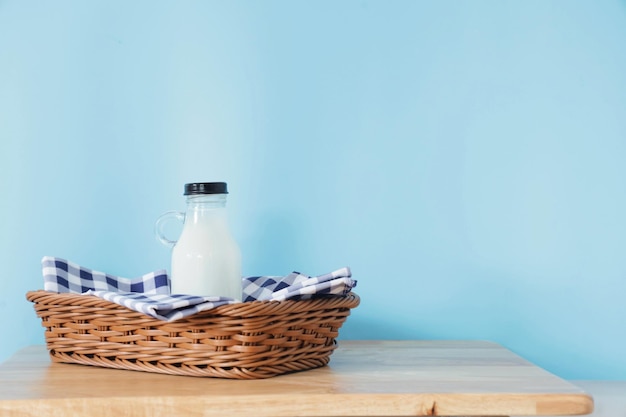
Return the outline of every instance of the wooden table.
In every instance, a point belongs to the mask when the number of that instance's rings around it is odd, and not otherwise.
[[[339,348],[332,354],[330,366],[261,380],[229,380],[165,375],[70,364],[51,363],[44,346],[26,347],[0,366],[0,415],[39,416],[224,416],[231,415],[264,417],[299,416],[416,416],[433,415],[460,416],[555,415],[589,414],[593,409],[593,399],[579,388],[530,363],[497,344],[479,341],[339,341]]]

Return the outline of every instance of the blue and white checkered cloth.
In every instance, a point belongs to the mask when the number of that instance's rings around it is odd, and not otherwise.
[[[45,290],[60,293],[71,293],[92,295],[165,321],[173,321],[223,305],[238,303],[234,299],[216,296],[204,297],[182,294],[170,294],[170,281],[166,270],[159,270],[134,279],[121,278],[87,268],[60,258],[47,256],[42,259],[42,265]],[[345,267],[330,273],[314,277],[294,272],[284,277],[272,276],[244,277],[242,298],[244,302],[273,300],[280,301],[290,299],[304,299],[319,295],[345,295],[358,283],[351,278],[350,268]]]

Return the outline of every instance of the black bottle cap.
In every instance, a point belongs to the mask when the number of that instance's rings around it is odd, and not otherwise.
[[[207,182],[203,183],[191,183],[185,184],[184,191],[184,195],[212,194],[228,194],[226,182]]]

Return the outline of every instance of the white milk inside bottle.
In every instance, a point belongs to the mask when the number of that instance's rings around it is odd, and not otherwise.
[[[203,296],[223,296],[241,300],[242,293],[241,252],[228,227],[226,206],[227,188],[226,183],[192,183],[184,185],[187,198],[187,209],[185,214],[178,213],[178,218],[184,218],[184,226],[178,241],[170,241],[164,238],[158,224],[173,213],[165,213],[157,222],[157,233],[162,241],[173,245],[171,264],[171,293],[176,294],[187,294]]]

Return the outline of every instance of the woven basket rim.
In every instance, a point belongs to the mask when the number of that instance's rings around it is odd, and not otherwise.
[[[357,307],[360,303],[360,298],[354,291],[344,295],[331,295],[317,296],[309,299],[274,301],[258,301],[244,302],[219,306],[212,309],[200,312],[186,318],[202,317],[208,315],[220,315],[234,317],[250,317],[321,310],[332,308],[346,308],[351,309]],[[53,304],[70,306],[97,307],[116,309],[121,309],[151,318],[155,320],[160,320],[156,318],[95,296],[71,293],[60,293],[43,290],[34,290],[26,292],[26,299],[31,302],[48,305]]]

